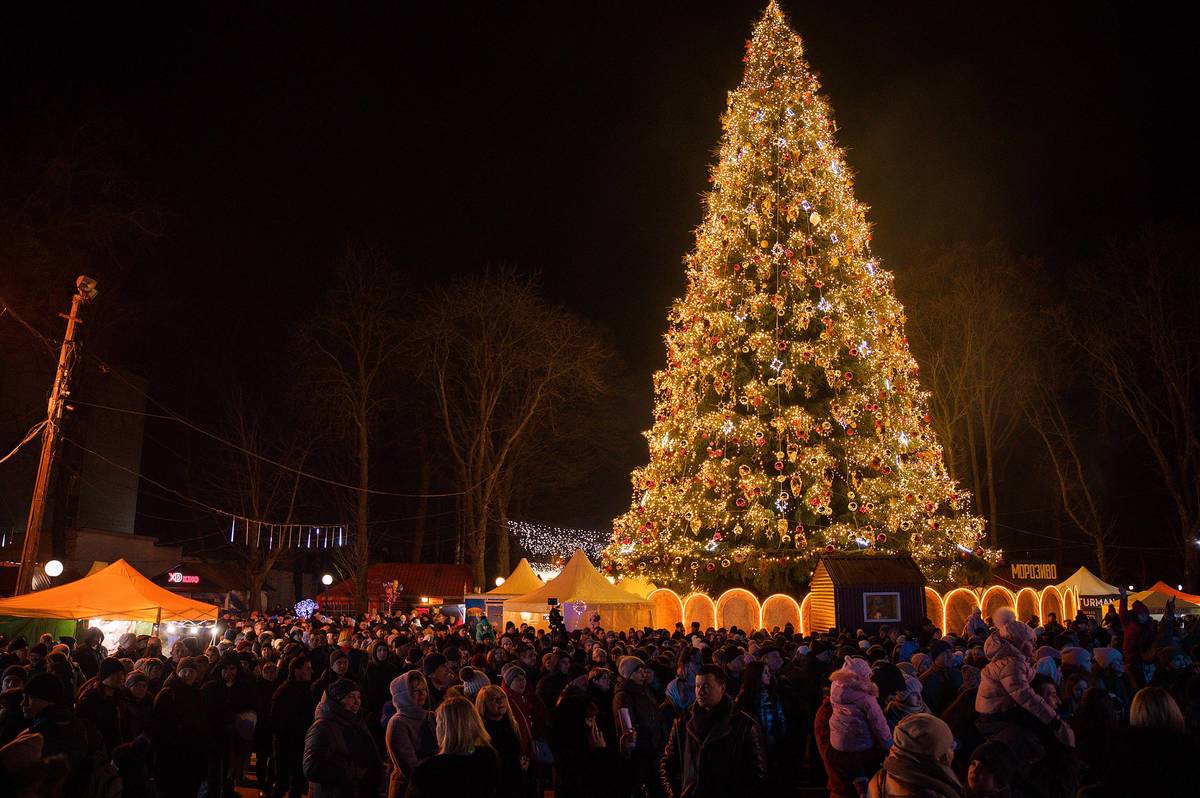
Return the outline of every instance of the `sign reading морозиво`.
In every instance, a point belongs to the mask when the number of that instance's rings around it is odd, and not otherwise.
[[[1009,561],[1006,567],[1008,580],[1017,584],[1052,584],[1059,582],[1058,565],[1056,561]]]

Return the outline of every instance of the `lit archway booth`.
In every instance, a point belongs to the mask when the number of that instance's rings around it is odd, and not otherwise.
[[[218,619],[219,608],[215,605],[193,600],[157,586],[121,558],[110,565],[90,575],[66,584],[0,601],[0,619],[25,619],[25,628],[44,627],[40,630],[60,636],[64,627],[81,622],[133,622],[141,624],[186,623],[192,624],[214,622]]]
[[[925,602],[925,579],[915,562],[906,555],[833,555],[820,558],[811,579],[809,609],[811,631],[822,632],[833,629],[877,631],[883,625],[899,626],[918,625],[926,617]]]
[[[1102,619],[1105,607],[1119,600],[1120,589],[1102,580],[1085,567],[1081,566],[1076,572],[1056,586],[1064,604],[1063,611],[1071,615],[1076,608]],[[1065,623],[1071,619],[1059,617],[1059,621]],[[1042,615],[1042,623],[1046,622],[1046,614]],[[1065,599],[1069,593],[1070,600]]]
[[[504,620],[519,625],[523,623],[540,628],[549,628],[547,617],[554,600],[561,608],[567,630],[588,627],[592,614],[599,613],[601,627],[612,630],[640,629],[652,625],[654,603],[611,583],[594,568],[582,550],[577,550],[557,577],[534,591],[507,599],[504,605]]]

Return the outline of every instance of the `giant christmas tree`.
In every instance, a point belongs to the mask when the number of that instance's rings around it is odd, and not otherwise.
[[[855,200],[850,170],[836,144],[830,111],[803,57],[802,44],[772,0],[746,47],[744,80],[728,97],[721,144],[694,251],[686,257],[687,291],[668,316],[667,367],[654,375],[655,421],[648,433],[650,463],[634,471],[632,508],[616,520],[605,566],[615,575],[634,574],[681,588],[741,583],[765,589],[807,580],[819,554],[862,550],[862,554],[912,552],[933,581],[953,581],[997,555],[980,547],[984,526],[945,469],[905,334],[905,312],[893,293],[892,277],[872,254],[865,206]]]

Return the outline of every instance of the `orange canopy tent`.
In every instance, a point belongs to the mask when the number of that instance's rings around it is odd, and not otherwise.
[[[217,621],[219,610],[217,606],[182,597],[155,585],[125,561],[121,559],[90,575],[64,585],[30,593],[0,601],[0,615],[9,617],[76,620],[97,619],[119,621],[136,621],[152,623]]]

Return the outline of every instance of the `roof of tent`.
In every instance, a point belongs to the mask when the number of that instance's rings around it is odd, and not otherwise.
[[[527,559],[522,558],[502,585],[488,591],[487,595],[506,596],[515,596],[531,592],[540,588],[545,584],[532,569]]]
[[[1168,585],[1160,580],[1144,592],[1154,592],[1166,595],[1167,597],[1173,596],[1179,600],[1196,604],[1200,604],[1200,595],[1190,594],[1172,587]]]
[[[652,606],[651,602],[609,582],[592,565],[581,548],[574,554],[558,576],[534,591],[506,600],[504,610],[527,611],[544,610],[548,605],[548,599],[555,598],[562,604],[573,602],[582,602],[590,606],[625,605]]]
[[[62,585],[0,601],[0,615],[26,618],[91,619],[140,621],[153,623],[157,621],[216,621],[219,611],[217,606],[189,599],[157,586],[121,558],[112,564],[81,579]]]
[[[1188,594],[1173,588],[1160,581],[1149,589],[1128,595],[1129,601],[1141,601],[1151,613],[1161,613],[1165,611],[1166,602],[1172,598],[1176,599],[1176,612],[1193,614],[1200,610],[1200,596]]]
[[[1086,567],[1081,566],[1075,573],[1056,586],[1059,589],[1071,589],[1076,597],[1081,596],[1106,596],[1119,594],[1120,589],[1101,580]]]
[[[617,586],[633,594],[643,598],[648,598],[656,589],[655,585],[642,577],[634,576],[621,579],[617,584]]]

